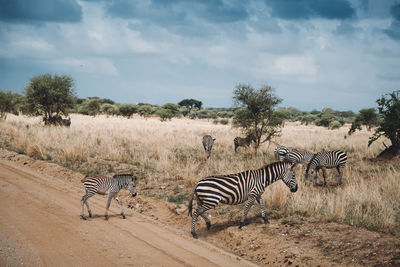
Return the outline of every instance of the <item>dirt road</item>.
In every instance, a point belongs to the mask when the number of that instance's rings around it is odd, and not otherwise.
[[[59,177],[52,177],[43,175],[29,168],[24,168],[4,160],[0,160],[0,266],[15,266],[19,265],[34,266],[177,266],[185,265],[202,266],[247,266],[252,264],[202,241],[195,240],[163,225],[154,222],[142,215],[125,208],[127,219],[123,220],[120,216],[114,215],[119,213],[118,205],[112,205],[110,212],[110,218],[107,222],[100,216],[104,213],[105,203],[105,198],[91,198],[90,203],[92,208],[98,215],[86,221],[80,220],[80,199],[83,192],[82,188]]]

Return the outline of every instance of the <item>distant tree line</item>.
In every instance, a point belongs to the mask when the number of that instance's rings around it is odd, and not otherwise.
[[[233,126],[241,128],[245,134],[253,136],[257,147],[263,142],[268,141],[278,134],[285,121],[298,121],[305,125],[312,124],[333,129],[341,128],[345,123],[352,123],[348,135],[352,134],[364,126],[370,131],[375,128],[374,132],[369,141],[369,145],[376,141],[379,137],[386,136],[392,143],[382,154],[400,154],[400,91],[394,91],[390,94],[386,94],[377,100],[378,108],[361,109],[357,114],[351,111],[337,111],[330,108],[326,108],[320,111],[316,110],[305,112],[292,107],[286,108],[276,108],[282,100],[275,95],[272,87],[264,86],[257,90],[250,85],[240,84],[233,91],[234,108],[204,108],[201,101],[194,99],[184,99],[177,103],[167,103],[161,106],[146,103],[130,104],[121,104],[109,99],[96,97],[80,98],[76,96],[73,78],[67,75],[56,75],[46,74],[34,76],[30,79],[22,94],[13,93],[9,91],[0,90],[0,119],[5,121],[8,113],[42,116],[45,124],[66,125],[62,116],[67,116],[71,113],[76,113],[94,116],[101,114],[108,116],[123,116],[130,119],[135,113],[146,118],[152,116],[157,116],[163,121],[182,116],[194,119],[213,119],[214,123],[228,124],[231,120]],[[72,122],[68,119],[68,125]]]

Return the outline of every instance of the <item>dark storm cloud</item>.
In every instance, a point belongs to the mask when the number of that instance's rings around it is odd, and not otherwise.
[[[80,22],[82,17],[82,11],[80,5],[74,0],[0,0],[0,20],[3,21],[13,23],[21,23],[44,22]]]
[[[123,18],[134,18],[149,22],[157,23],[162,26],[178,24],[195,19],[202,19],[202,20],[214,23],[228,23],[244,20],[249,16],[243,4],[244,1],[231,1],[231,4],[227,4],[221,0],[195,1],[174,0],[170,1],[153,0],[150,2],[146,3],[142,1],[132,1],[124,0],[122,1],[115,1],[107,2],[107,11],[110,15]]]
[[[389,37],[395,40],[400,40],[400,3],[392,6],[390,10],[390,14],[393,16],[394,20],[391,24],[389,28],[383,31],[389,36]]]
[[[272,16],[284,19],[291,20],[307,19],[319,17],[329,19],[345,19],[353,17],[355,14],[355,9],[345,0],[328,0],[330,1],[322,0],[265,0],[266,5],[272,8]]]

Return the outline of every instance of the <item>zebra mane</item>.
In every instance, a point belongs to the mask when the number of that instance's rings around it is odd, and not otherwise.
[[[122,179],[131,178],[135,180],[136,180],[136,177],[134,175],[130,174],[116,174],[111,177],[114,179]]]

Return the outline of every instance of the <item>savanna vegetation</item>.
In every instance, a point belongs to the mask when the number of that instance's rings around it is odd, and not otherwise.
[[[3,92],[0,96],[0,108],[6,116],[0,123],[0,147],[43,160],[51,161],[85,174],[111,174],[125,172],[133,172],[142,178],[139,182],[140,192],[149,196],[179,204],[184,203],[195,182],[208,175],[235,173],[247,169],[258,168],[273,161],[273,150],[275,146],[265,140],[314,152],[340,149],[346,152],[349,158],[344,174],[344,184],[336,188],[337,176],[335,170],[328,172],[328,188],[321,188],[306,184],[304,180],[304,169],[298,165],[296,169],[300,190],[292,195],[282,182],[268,187],[264,196],[270,217],[294,220],[303,217],[325,222],[334,221],[398,235],[400,231],[400,163],[398,157],[387,162],[374,160],[385,148],[384,141],[397,149],[399,134],[399,109],[398,92],[383,96],[378,101],[378,115],[373,108],[356,114],[350,111],[337,111],[327,108],[321,111],[302,112],[294,108],[276,108],[281,101],[268,86],[256,90],[249,85],[238,85],[234,91],[235,109],[204,109],[200,101],[188,99],[177,104],[167,103],[161,106],[141,103],[135,104],[122,104],[96,97],[81,100],[73,94],[73,83],[67,83],[53,92],[54,82],[59,79],[69,81],[68,76],[48,76],[33,77],[22,95]],[[233,138],[250,132],[257,133],[256,150],[250,148],[234,154]],[[71,127],[43,127],[43,117],[70,115],[72,122]],[[202,136],[209,134],[216,138],[211,158],[207,160],[201,144]],[[241,216],[242,207],[231,206],[215,211],[232,219]],[[37,85],[43,82],[48,91],[36,94]],[[56,99],[67,99],[64,105],[57,105]],[[254,207],[251,212],[258,213],[258,208]]]

